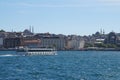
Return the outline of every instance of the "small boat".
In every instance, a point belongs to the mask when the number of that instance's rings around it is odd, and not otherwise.
[[[21,49],[17,49],[17,54],[20,55],[26,55],[24,56],[31,55],[56,55],[57,53],[56,49],[52,48],[23,48]]]

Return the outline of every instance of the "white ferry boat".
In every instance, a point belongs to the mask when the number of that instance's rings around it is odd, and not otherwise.
[[[56,55],[57,53],[57,51],[53,48],[23,48],[21,49],[17,49],[17,54],[20,55],[26,55],[24,56],[31,55]]]

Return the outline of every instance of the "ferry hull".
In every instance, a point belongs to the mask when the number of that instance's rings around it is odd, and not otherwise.
[[[27,50],[21,49],[23,50],[18,50],[17,53],[19,55],[26,55],[24,56],[29,55],[57,55],[57,52],[55,50],[51,49],[31,49]]]
[[[17,52],[17,54],[22,55],[57,55],[56,52]]]

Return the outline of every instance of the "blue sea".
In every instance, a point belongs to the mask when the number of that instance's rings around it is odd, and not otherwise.
[[[59,51],[58,50],[57,55],[47,56],[22,56],[16,55],[16,52],[12,51],[0,51],[0,80],[120,80],[120,52],[118,51]]]

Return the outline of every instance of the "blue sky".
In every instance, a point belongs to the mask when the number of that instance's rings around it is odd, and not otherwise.
[[[107,33],[111,31],[120,32],[120,0],[0,0],[0,29],[3,29],[7,31],[13,31],[11,30],[18,31],[22,31],[30,26],[34,26],[34,30],[37,34],[38,32],[42,33],[47,32],[58,34],[69,34],[86,35],[94,33],[97,31],[99,31],[101,28],[105,30],[106,34]]]

